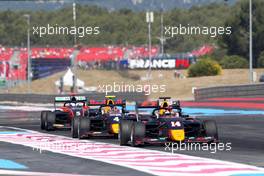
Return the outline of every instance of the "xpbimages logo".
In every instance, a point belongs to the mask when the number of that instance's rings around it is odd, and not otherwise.
[[[65,26],[60,26],[57,24],[53,25],[47,24],[47,26],[34,26],[32,27],[33,35],[37,35],[40,37],[42,37],[46,35],[75,35],[78,37],[82,38],[86,36],[87,35],[96,35],[100,34],[100,27],[96,26],[95,27],[89,26],[83,27],[85,26],[77,26],[79,27],[73,26],[69,26],[71,27]]]
[[[180,24],[177,26],[166,26],[164,27],[165,31],[165,35],[166,37],[170,37],[172,38],[178,35],[207,35],[213,38],[217,37],[219,35],[231,35],[232,33],[232,27],[228,26],[229,27],[217,26],[209,26],[211,27],[205,26],[191,26],[190,24],[184,25]]]
[[[221,143],[223,142],[215,143],[216,142],[210,143],[184,143],[181,142],[177,143],[165,143],[165,151],[171,151],[172,154],[174,154],[174,152],[181,151],[207,151],[214,154],[215,153],[216,153],[219,151],[231,151],[232,147],[232,143]]]
[[[166,85],[148,84],[143,84],[145,85],[139,84],[134,84],[122,83],[124,82],[119,83],[113,82],[113,84],[99,85],[98,88],[98,92],[101,92],[106,94],[111,93],[126,92],[133,93],[131,92],[144,93],[145,95],[149,95],[152,93],[162,93],[166,92]]]

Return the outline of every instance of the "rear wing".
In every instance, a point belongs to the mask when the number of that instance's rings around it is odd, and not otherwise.
[[[91,99],[90,101],[89,99],[87,105],[90,106],[106,106],[107,104],[107,100],[98,101],[96,100]],[[126,106],[126,100],[118,99],[112,101],[114,101],[114,104],[112,105],[117,106]]]
[[[137,102],[136,105],[136,107],[137,109],[142,108],[160,108],[164,102],[167,102],[169,106],[169,107],[178,109],[179,107],[180,109],[180,101],[176,100],[171,100],[171,99],[167,97],[163,97],[158,100],[156,101],[149,101],[139,102],[141,103]]]
[[[161,107],[164,103],[165,102],[170,106],[168,107],[175,108],[179,108],[180,106],[180,101],[178,100],[174,100],[169,97],[160,97],[158,101],[159,106]]]
[[[136,113],[136,117],[138,121],[139,119],[139,114],[143,114],[139,112],[141,108],[142,109],[148,109],[146,108],[152,109],[152,115],[155,110],[165,109],[168,108],[173,109],[177,109],[177,111],[181,116],[182,110],[180,106],[180,101],[176,100],[172,100],[168,97],[163,97],[161,98],[160,98],[156,101],[146,101],[139,103],[140,102],[136,102],[136,107],[135,109]],[[164,102],[165,102],[169,105],[166,107],[162,107]]]
[[[170,97],[159,97],[159,100],[165,100],[163,101],[167,100],[170,100],[172,98]]]
[[[136,102],[136,106],[137,110],[139,108],[158,108],[159,106],[159,102],[157,101],[145,101],[143,102]]]
[[[54,100],[55,103],[60,102],[64,103],[69,102],[86,102],[87,100],[88,99],[84,96],[57,96],[59,97],[55,97]]]

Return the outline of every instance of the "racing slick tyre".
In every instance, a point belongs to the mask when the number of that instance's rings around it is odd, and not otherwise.
[[[130,136],[133,124],[133,121],[129,120],[121,120],[120,122],[119,129],[120,127],[119,132],[119,141],[121,146],[123,145],[127,145],[129,140],[130,140]]]
[[[79,121],[79,117],[75,117],[72,119],[71,126],[71,134],[72,138],[78,138],[78,129]]]
[[[78,129],[78,135],[79,139],[83,139],[83,138],[87,137],[87,132],[91,131],[90,130],[90,118],[85,117],[81,117],[79,118]]]
[[[204,130],[205,128],[205,133],[207,137],[212,137],[217,140],[218,140],[218,132],[216,122],[213,120],[206,120],[203,122]]]
[[[140,145],[144,144],[144,141],[143,141],[145,137],[145,125],[143,123],[139,122],[134,122],[132,128],[130,136],[131,145],[134,147]]]
[[[48,115],[46,115],[46,119],[45,123],[46,121],[45,126],[47,131],[49,131],[54,130],[54,126],[53,126],[55,122],[55,113],[54,113],[50,111],[49,110],[46,114]]]
[[[41,130],[45,130],[46,128],[46,122],[47,112],[49,111],[41,111],[40,124]]]

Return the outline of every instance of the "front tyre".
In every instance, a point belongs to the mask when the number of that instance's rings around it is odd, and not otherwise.
[[[79,118],[78,129],[78,135],[79,139],[82,139],[86,137],[88,132],[90,131],[90,125],[91,121],[90,123],[90,118],[85,117],[81,117]]]
[[[46,121],[45,126],[47,131],[55,130],[54,129],[54,125],[56,116],[54,112],[48,111],[47,114],[46,119],[45,123]]]
[[[218,140],[218,132],[216,122],[213,120],[206,120],[203,122],[204,130],[205,128],[205,133],[206,137],[212,137],[217,140]]]
[[[129,140],[130,140],[130,137],[133,124],[133,121],[127,120],[121,120],[120,122],[119,129],[120,127],[119,132],[119,141],[121,146],[123,145],[127,145]]]
[[[41,130],[45,130],[46,129],[46,125],[47,113],[49,111],[41,111],[40,124]]]
[[[78,138],[78,132],[79,118],[78,117],[74,117],[72,120],[71,125],[71,134],[72,138]]]
[[[145,125],[143,123],[139,122],[134,122],[132,128],[130,138],[131,144],[133,147],[137,146],[141,144],[144,144],[144,141],[143,141],[145,137]]]

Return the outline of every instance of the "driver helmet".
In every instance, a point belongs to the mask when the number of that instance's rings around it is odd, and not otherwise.
[[[169,106],[167,101],[164,101],[161,106],[163,108],[168,108],[168,106]]]
[[[112,106],[114,105],[114,101],[112,99],[108,99],[110,100],[107,100],[107,105]]]
[[[73,96],[71,99],[71,101],[76,102],[77,101],[76,97]]]
[[[103,109],[104,113],[109,113],[111,111],[114,104],[114,101],[112,99],[108,99],[106,102],[107,107],[106,105]]]
[[[160,115],[164,115],[166,113],[167,109],[169,106],[167,101],[164,101],[161,105],[160,107],[162,108],[159,110],[159,113]]]

